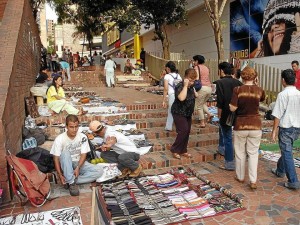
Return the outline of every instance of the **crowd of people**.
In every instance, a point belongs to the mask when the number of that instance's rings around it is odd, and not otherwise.
[[[262,135],[262,123],[259,111],[259,103],[265,100],[265,92],[259,85],[257,72],[252,68],[248,66],[237,72],[229,62],[221,62],[218,66],[220,78],[212,83],[209,70],[204,64],[206,59],[201,55],[194,55],[191,67],[186,70],[182,79],[174,62],[170,61],[166,63],[163,75],[163,107],[168,109],[168,114],[165,128],[166,132],[172,131],[175,123],[177,136],[171,147],[172,156],[176,159],[183,157],[191,158],[192,156],[188,151],[189,137],[192,125],[192,117],[195,111],[199,113],[197,128],[204,128],[210,122],[213,116],[209,111],[206,103],[214,89],[217,96],[217,112],[219,120],[219,134],[218,153],[224,156],[224,163],[219,168],[235,172],[234,179],[241,183],[245,182],[246,163],[248,159],[248,169],[249,185],[251,189],[257,189],[258,152]],[[82,108],[78,109],[69,104],[61,85],[65,77],[59,74],[54,76],[47,92],[47,104],[54,114],[64,110],[69,114],[66,119],[67,131],[55,139],[51,152],[54,156],[55,166],[62,184],[68,185],[71,195],[79,195],[78,184],[95,181],[103,172],[101,168],[86,161],[86,156],[90,149],[88,143],[82,133],[78,132],[79,122],[78,116],[86,114]],[[278,177],[287,176],[287,181],[283,186],[293,189],[300,189],[300,184],[295,169],[292,151],[294,142],[300,135],[300,119],[297,115],[300,105],[300,73],[298,61],[292,61],[292,69],[285,69],[281,74],[283,89],[279,94],[273,108],[274,123],[272,137],[274,141],[278,139],[281,152],[281,156],[276,167],[270,171]],[[108,163],[116,163],[122,178],[127,176],[134,177],[139,176],[143,168],[138,161],[140,156],[134,143],[121,133],[109,130],[100,121],[92,121],[88,127],[94,136],[98,136],[104,140],[101,149],[101,157]],[[108,56],[103,69],[108,87],[114,87],[114,72],[117,64]],[[68,54],[64,54],[59,66],[65,70],[65,75],[71,81],[70,70],[65,64],[68,59]],[[200,81],[201,85],[200,90],[196,90],[196,81]],[[49,80],[49,76],[44,76],[45,80]],[[53,53],[53,59],[58,58]],[[235,118],[230,122],[228,118]],[[47,74],[44,69],[41,73]],[[127,67],[132,67],[128,62]],[[56,66],[54,62],[52,69]]]
[[[171,147],[171,151],[175,159],[179,159],[182,157],[191,157],[187,150],[193,111],[198,111],[200,124],[194,126],[204,128],[213,116],[208,110],[206,103],[212,92],[212,86],[215,86],[217,98],[217,112],[219,120],[219,136],[218,153],[224,156],[224,164],[219,167],[222,169],[236,172],[235,180],[242,183],[245,181],[245,174],[246,162],[248,159],[248,166],[249,186],[252,190],[257,188],[257,174],[259,150],[262,134],[262,124],[261,117],[259,113],[259,103],[265,100],[265,92],[259,85],[257,72],[252,68],[247,66],[241,71],[235,70],[232,64],[226,62],[222,62],[218,65],[220,78],[211,84],[208,68],[204,65],[205,59],[202,55],[195,55],[190,68],[185,71],[184,79],[182,81],[174,62],[170,61],[165,65],[165,70],[162,76],[164,81],[163,107],[168,108],[168,115],[165,130],[170,132],[173,128],[173,121],[175,124],[177,135],[175,141]],[[272,173],[279,177],[287,176],[288,181],[283,186],[293,189],[300,189],[300,184],[295,169],[292,152],[293,142],[300,136],[300,119],[297,115],[297,110],[300,106],[300,73],[298,60],[291,63],[293,69],[287,69],[282,71],[281,77],[284,90],[280,92],[273,107],[274,124],[272,134],[273,141],[276,141],[278,136],[281,157],[277,164],[277,168],[272,169]],[[202,87],[199,91],[195,90],[196,85],[195,80],[200,80]]]

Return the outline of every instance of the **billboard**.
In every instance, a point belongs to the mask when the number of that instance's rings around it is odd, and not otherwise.
[[[287,54],[300,52],[300,0],[236,0],[230,3],[230,52],[232,58],[253,58]]]

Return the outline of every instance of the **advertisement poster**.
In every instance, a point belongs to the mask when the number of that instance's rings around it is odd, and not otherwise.
[[[230,50],[232,58],[237,58],[244,59],[296,53],[300,52],[300,0],[236,0],[230,3]]]

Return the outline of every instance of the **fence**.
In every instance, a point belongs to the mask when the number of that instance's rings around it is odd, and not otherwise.
[[[266,94],[266,101],[265,99],[266,104],[268,104],[275,101],[278,94],[282,89],[281,76],[281,72],[282,70],[277,68],[271,67],[266,65],[253,63],[252,67],[257,71],[259,80],[259,85],[265,90]]]
[[[267,96],[266,99],[266,103],[268,104],[275,101],[277,94],[282,90],[281,81],[281,70],[277,68],[271,67],[266,65],[258,64],[251,62],[248,64],[255,69],[258,73],[259,83],[261,87],[265,90]],[[153,76],[159,80],[161,75],[162,70],[165,68],[165,64],[169,61],[153,55],[146,53],[146,65],[149,71]],[[211,81],[219,80],[218,71],[218,61],[214,59],[209,59],[205,61],[205,65],[209,68],[210,72],[210,77]],[[180,74],[184,76],[184,72],[189,66],[190,60],[173,60]]]
[[[151,55],[147,53],[146,56],[146,66],[148,70],[155,78],[160,79],[161,71],[165,68],[165,64],[169,61],[153,55]],[[218,64],[217,60],[209,59],[211,60],[206,60],[205,65],[209,68],[210,72],[211,80],[215,80],[219,79],[218,74]],[[189,66],[190,62],[189,60],[183,60],[177,59],[179,60],[172,60],[176,65],[176,67],[181,75],[184,75],[185,70],[190,67]]]

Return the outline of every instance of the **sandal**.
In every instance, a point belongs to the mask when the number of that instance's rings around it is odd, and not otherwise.
[[[181,155],[188,158],[191,158],[193,156],[189,153],[185,153]]]
[[[234,176],[234,179],[240,183],[244,183],[244,180],[240,180],[237,176]]]
[[[214,116],[212,115],[211,115],[207,117],[207,123],[211,123],[212,120]]]
[[[174,153],[172,154],[175,159],[181,159],[180,155],[178,153]]]

